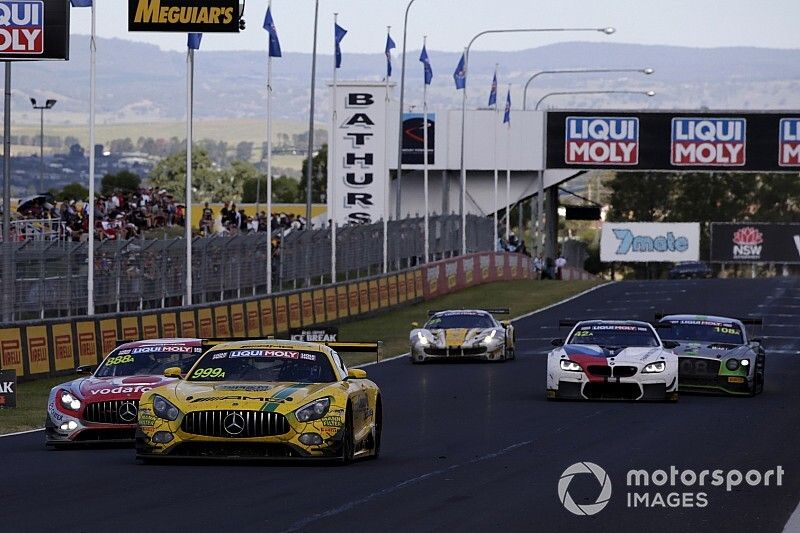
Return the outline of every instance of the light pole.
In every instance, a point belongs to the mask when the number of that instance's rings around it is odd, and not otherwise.
[[[44,171],[43,140],[43,118],[44,110],[52,108],[56,103],[58,101],[54,99],[47,99],[44,105],[41,106],[37,105],[37,100],[34,98],[30,98],[30,100],[34,110],[40,110],[40,166],[39,193],[44,193]]]
[[[538,112],[539,107],[544,100],[552,96],[575,95],[608,94],[636,94],[650,97],[655,96],[656,92],[652,91],[620,90],[595,90],[591,91],[561,91],[548,93],[541,97],[537,102],[535,108]],[[539,170],[537,200],[537,234],[544,226],[544,188],[543,184],[544,178],[544,170]],[[542,167],[546,166],[547,154],[547,115],[545,114],[542,122],[543,126],[542,133]],[[533,242],[538,252],[542,251],[543,240],[547,241],[547,239],[538,239],[534,238],[537,242]],[[555,250],[553,249],[545,249],[545,257],[551,257]],[[551,245],[545,248],[554,248],[554,240]]]
[[[616,30],[610,26],[602,28],[533,28],[499,29],[485,30],[474,35],[467,45],[464,52],[464,85],[462,97],[461,135],[460,156],[460,198],[459,202],[461,218],[461,249],[462,255],[466,255],[466,213],[465,209],[466,195],[465,140],[465,120],[466,110],[469,55],[470,48],[479,37],[489,34],[532,33],[555,32],[600,32],[610,36]]]
[[[401,217],[402,163],[403,127],[404,86],[405,80],[407,29],[409,12],[412,5],[416,0],[410,0],[406,7],[405,14],[403,32],[402,57],[399,102],[399,129],[397,161],[396,188],[396,201],[395,216],[398,221]],[[385,217],[388,217],[388,213],[386,213]]]
[[[531,75],[524,86],[523,97],[523,110],[527,110],[527,92],[530,85],[536,78],[542,75],[557,74],[578,74],[601,73],[615,73],[638,72],[649,76],[655,72],[653,68],[629,68],[625,69],[603,68],[597,69],[589,68],[587,69],[567,69],[545,70],[539,71]]]
[[[538,110],[542,102],[546,99],[552,96],[575,95],[611,94],[625,94],[642,95],[650,97],[655,96],[655,92],[651,90],[647,91],[625,90],[590,90],[586,91],[563,91],[547,93],[538,100],[534,110]]]
[[[313,158],[314,138],[314,121],[315,99],[316,67],[317,44],[319,0],[315,0],[314,25],[311,74],[309,125],[306,186],[306,229],[311,229],[312,209]]]

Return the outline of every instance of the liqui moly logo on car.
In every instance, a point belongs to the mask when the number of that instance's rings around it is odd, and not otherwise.
[[[37,55],[44,53],[44,1],[0,1],[0,53],[26,55]]]
[[[783,167],[796,167],[800,166],[800,119],[796,118],[785,118],[780,120],[779,135],[779,165]]]
[[[671,164],[677,166],[745,166],[746,126],[746,120],[742,118],[672,118],[671,148]]]
[[[738,229],[734,233],[732,238],[733,244],[733,256],[735,259],[756,260],[760,259],[764,240],[762,232],[758,228],[746,226]]]
[[[608,165],[613,166],[638,164],[639,150],[639,119],[634,117],[566,117],[566,128],[565,163],[570,164]]]

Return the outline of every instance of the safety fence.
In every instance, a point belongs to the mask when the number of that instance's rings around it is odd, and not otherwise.
[[[486,252],[442,260],[399,272],[348,282],[231,301],[187,307],[101,315],[71,319],[54,319],[25,322],[0,327],[0,369],[16,369],[17,375],[27,379],[69,373],[78,365],[95,365],[116,346],[119,339],[129,340],[180,337],[218,338],[263,337],[285,334],[289,329],[332,323],[373,313],[414,302],[438,297],[468,287],[499,280],[529,279],[533,276],[530,258],[517,254]]]
[[[3,322],[85,315],[87,307],[88,244],[75,242],[31,240],[0,245],[3,259],[1,267],[7,293],[1,302]],[[94,304],[97,313],[139,311],[183,305],[186,275],[185,240],[179,238],[150,240],[108,240],[96,243],[94,264]],[[193,303],[210,303],[268,293],[267,263],[270,259],[270,237],[266,232],[245,235],[194,239],[192,266]],[[304,231],[289,231],[281,238],[273,237],[273,292],[318,286],[331,282],[330,229]],[[383,272],[383,223],[339,228],[337,235],[337,281],[370,277]],[[389,221],[387,257],[388,271],[400,271],[424,263],[424,237],[423,218]],[[430,262],[459,255],[461,246],[460,216],[430,217]],[[470,215],[467,219],[467,252],[492,251],[492,220]]]

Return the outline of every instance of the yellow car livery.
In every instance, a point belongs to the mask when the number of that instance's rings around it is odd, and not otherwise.
[[[375,383],[367,379],[365,370],[348,370],[335,350],[322,344],[277,340],[250,340],[218,344],[205,352],[183,379],[145,393],[140,400],[136,441],[137,457],[145,460],[158,457],[261,458],[289,459],[294,458],[326,458],[349,462],[355,458],[379,456],[382,421],[382,403],[379,389]],[[180,368],[165,370],[165,375],[180,376]]]

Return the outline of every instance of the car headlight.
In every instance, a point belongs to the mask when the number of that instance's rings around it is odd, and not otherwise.
[[[560,363],[561,370],[579,372],[583,369],[576,363],[570,360],[562,359]]]
[[[739,360],[733,359],[729,359],[726,363],[726,368],[731,371],[735,371],[739,368],[740,364]]]
[[[421,332],[419,331],[418,330],[417,335],[418,341],[421,346],[426,346],[430,343],[426,336]]]
[[[658,373],[663,372],[666,368],[666,363],[661,361],[652,363],[646,365],[642,371],[642,373]]]
[[[484,337],[481,341],[484,345],[488,345],[492,342],[493,342],[496,336],[497,330],[492,330],[489,334]]]
[[[69,392],[64,390],[60,392],[60,397],[61,405],[67,409],[74,411],[78,411],[81,407],[81,402],[76,396]]]
[[[322,418],[329,410],[331,401],[329,397],[316,400],[296,410],[295,415],[298,421],[303,422],[309,422]]]
[[[163,397],[158,395],[154,395],[153,400],[153,412],[159,418],[171,421],[175,421],[179,414],[179,409]]]

